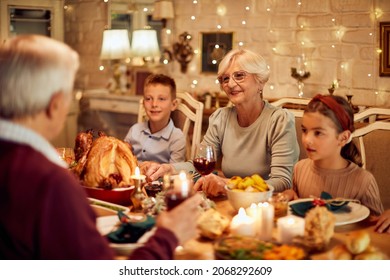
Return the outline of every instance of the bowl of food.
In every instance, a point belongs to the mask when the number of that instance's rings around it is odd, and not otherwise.
[[[131,198],[131,196],[134,190],[134,186],[119,188],[108,190],[100,188],[96,188],[88,187],[84,186],[84,190],[85,189],[88,196],[89,197],[100,200],[124,206],[128,206],[132,205]]]
[[[258,175],[256,174],[249,177],[242,178],[238,176],[235,176],[229,179],[228,183],[225,187],[227,194],[228,199],[233,208],[238,211],[241,207],[244,208],[248,208],[252,203],[256,203],[268,201],[272,196],[274,189],[272,186],[266,184],[265,181]]]

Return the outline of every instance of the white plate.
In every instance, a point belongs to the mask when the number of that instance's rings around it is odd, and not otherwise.
[[[153,229],[145,233],[137,242],[138,243],[125,243],[121,244],[117,243],[110,243],[110,247],[119,255],[130,255],[132,251],[133,251],[137,248],[142,246],[149,238],[151,236],[154,234],[155,228],[153,228]],[[108,216],[98,217],[97,220],[97,228],[102,235],[105,235],[114,230],[119,221],[119,219],[117,215],[113,215],[115,216]]]
[[[363,220],[369,216],[370,212],[370,210],[365,206],[364,205],[352,202],[350,202],[345,206],[350,208],[350,212],[346,212],[338,211],[332,212],[335,216],[336,217],[335,226],[339,226],[354,223]],[[307,201],[311,201],[314,199],[312,198],[308,198],[304,199],[299,199],[289,202],[289,205]],[[293,214],[293,213],[289,206],[288,212],[289,214]]]
[[[124,206],[108,202],[105,201],[92,198],[88,198],[89,201],[91,206],[95,211],[98,217],[99,216],[108,216],[115,215],[119,212],[117,211],[121,211],[126,214],[131,210],[129,208]]]

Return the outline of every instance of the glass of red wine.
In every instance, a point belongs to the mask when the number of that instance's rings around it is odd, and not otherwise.
[[[167,190],[165,198],[168,211],[172,209],[181,203],[193,194],[192,191],[192,177],[188,177],[188,176],[184,171],[182,171],[178,174],[180,175],[176,175],[170,188]]]
[[[193,161],[194,166],[199,173],[203,176],[210,174],[215,168],[217,159],[216,158],[216,154],[214,146],[206,144],[198,144],[196,147],[195,155]]]

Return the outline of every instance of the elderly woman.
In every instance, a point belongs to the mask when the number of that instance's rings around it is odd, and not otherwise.
[[[268,184],[273,186],[278,193],[291,187],[293,166],[298,161],[299,147],[297,142],[294,118],[288,111],[273,106],[263,99],[263,88],[269,78],[270,72],[263,57],[251,51],[243,49],[231,50],[219,64],[218,79],[220,84],[233,106],[219,109],[210,116],[208,129],[202,141],[215,146],[217,155],[222,158],[222,166],[223,177],[212,174],[202,177],[194,186],[195,190],[202,190],[210,196],[217,196],[225,192],[224,187],[229,177],[237,175],[243,177],[258,174],[264,178]],[[152,181],[168,172],[175,172],[182,169],[188,171],[195,170],[191,162],[163,165],[151,164],[144,166],[146,174]]]

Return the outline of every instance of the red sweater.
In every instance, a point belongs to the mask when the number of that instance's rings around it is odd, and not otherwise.
[[[6,141],[0,140],[0,259],[113,259],[114,255],[106,239],[100,235],[96,228],[96,218],[94,212],[88,203],[85,192],[74,176],[65,169],[51,162],[40,153],[28,146]],[[173,233],[164,229],[158,229],[155,235],[149,239],[148,244],[135,252],[131,258],[148,259],[172,259],[177,240]]]

